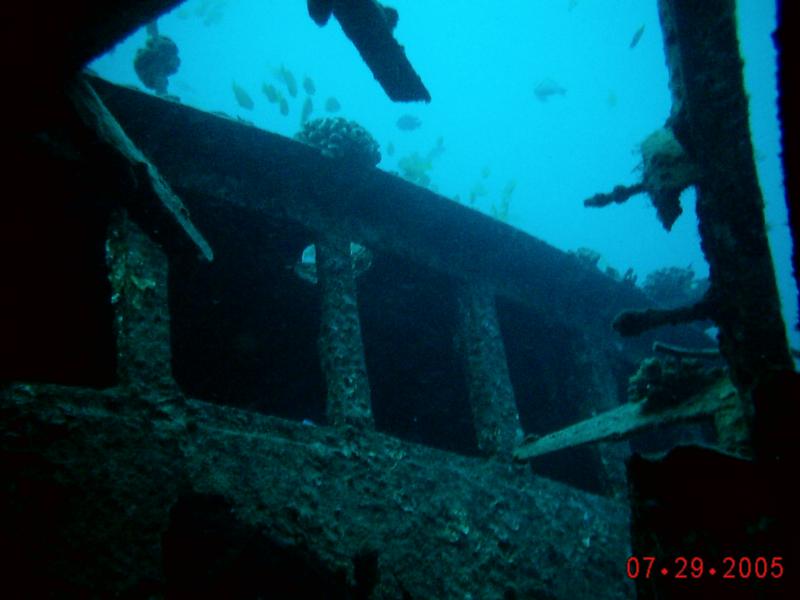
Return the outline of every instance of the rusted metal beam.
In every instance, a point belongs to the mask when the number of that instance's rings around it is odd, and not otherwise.
[[[514,459],[525,460],[568,448],[572,448],[594,443],[623,440],[643,431],[670,424],[710,419],[720,412],[735,409],[737,403],[736,390],[727,379],[714,386],[702,395],[698,395],[677,406],[658,411],[648,411],[646,401],[625,404],[617,408],[550,434],[539,437],[530,437],[514,450]]]
[[[737,33],[735,1],[731,0],[660,0],[659,5],[673,100],[672,126],[676,136],[698,169],[697,210],[703,249],[710,268],[711,298],[714,304],[714,320],[720,328],[720,350],[731,366],[734,381],[744,389],[750,388],[758,376],[771,368],[792,368],[766,232],[763,199],[756,172]]]
[[[732,0],[658,0],[674,107],[669,124],[697,170],[697,212],[702,247],[710,268],[711,317],[719,327],[720,350],[737,391],[737,408],[716,415],[718,433],[729,436],[719,441],[723,449],[735,451],[738,457],[698,447],[676,448],[665,457],[647,460],[635,456],[628,465],[631,491],[633,555],[642,556],[694,556],[716,566],[731,556],[781,556],[790,561],[796,551],[796,498],[788,483],[796,471],[796,435],[778,428],[780,421],[794,426],[798,403],[795,385],[766,384],[776,371],[788,372],[792,367],[764,223],[764,205],[756,174],[737,33],[736,1]],[[796,597],[797,577],[788,577],[768,583],[743,579],[737,593],[744,597]],[[674,576],[638,580],[637,595],[642,600],[685,596],[686,589]],[[697,598],[720,595],[719,580],[705,577],[694,589]],[[756,461],[740,458],[755,454]]]
[[[398,19],[398,11],[373,0],[309,0],[308,5],[309,15],[318,25],[323,26],[332,13],[339,23],[344,32],[354,45],[364,61],[391,100],[400,102],[419,101],[429,102],[432,98],[426,87],[406,56],[404,49],[394,38],[393,31]]]
[[[83,160],[102,164],[118,173],[119,177],[96,178],[111,183],[125,182],[116,190],[109,185],[104,191],[113,197],[117,196],[150,235],[168,245],[180,237],[185,237],[186,243],[193,244],[201,255],[207,260],[213,260],[213,250],[193,223],[185,206],[156,168],[130,140],[123,129],[83,77],[75,78],[67,93],[76,117],[73,130],[67,141],[73,143]]]
[[[774,369],[793,369],[782,318],[774,270],[766,233],[763,199],[756,172],[737,33],[735,0],[658,0],[659,12],[663,30],[673,103],[670,125],[698,171],[696,208],[703,251],[709,264],[711,288],[708,297],[713,308],[712,318],[719,328],[720,351],[731,368],[731,377],[739,389],[744,418],[738,440],[731,442],[742,449],[748,445],[749,427],[753,411],[749,393],[760,377]]]

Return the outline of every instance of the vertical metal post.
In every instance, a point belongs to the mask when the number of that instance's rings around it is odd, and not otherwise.
[[[731,450],[749,451],[749,424],[753,414],[750,392],[763,375],[773,369],[793,369],[789,352],[766,231],[763,199],[756,173],[737,32],[735,0],[659,0],[658,5],[663,30],[673,103],[670,126],[699,171],[696,208],[703,251],[709,264],[714,321],[719,328],[720,350],[730,367],[731,377],[740,393],[743,419],[727,428],[729,439],[721,441]]]
[[[459,293],[459,309],[460,329],[457,342],[465,363],[469,394],[479,449],[485,454],[510,457],[515,446],[521,441],[522,435],[516,403],[509,375],[505,352],[496,310],[494,291],[489,285],[471,282],[463,285]]]
[[[366,368],[357,301],[355,274],[352,265],[349,241],[329,237],[316,243],[316,263],[322,303],[319,348],[321,363],[327,386],[327,416],[330,424],[336,426],[349,425],[361,428],[372,428],[374,424],[371,408],[370,388]]]
[[[170,322],[167,292],[168,260],[158,244],[154,242],[129,218],[124,210],[118,208],[111,215],[106,243],[106,260],[108,264],[114,314],[114,327],[117,349],[117,374],[120,387],[132,389],[156,388],[162,390],[176,387],[171,370]]]
[[[606,333],[585,331],[583,338],[583,347],[577,360],[588,381],[584,402],[579,409],[587,416],[612,410],[622,404],[618,395],[617,384],[608,357],[611,351],[605,347],[609,344]],[[628,491],[625,464],[630,455],[630,448],[627,441],[599,443],[593,449],[601,466],[604,482],[610,495],[620,498],[626,497]]]

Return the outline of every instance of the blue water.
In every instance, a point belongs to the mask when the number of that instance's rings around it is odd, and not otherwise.
[[[588,246],[602,254],[603,263],[623,272],[632,266],[642,283],[649,272],[665,266],[691,266],[700,277],[708,274],[697,232],[692,191],[683,195],[684,213],[669,233],[663,230],[645,196],[603,209],[585,209],[581,202],[592,194],[639,181],[637,145],[669,116],[670,100],[656,1],[633,0],[435,0],[390,2],[401,14],[395,34],[432,95],[432,103],[392,104],[333,18],[323,29],[314,25],[301,0],[191,0],[157,21],[160,33],[174,39],[180,50],[181,68],[170,80],[169,93],[196,107],[240,116],[267,130],[290,136],[298,132],[305,91],[292,98],[274,73],[283,66],[293,73],[299,85],[309,75],[316,85],[313,117],[325,116],[324,100],[334,96],[342,106],[338,115],[360,122],[382,144],[382,169],[399,171],[399,159],[415,152],[424,157],[441,139],[445,150],[433,159],[429,174],[432,190],[467,203],[472,194],[475,209],[491,214],[498,209],[504,189],[516,183],[506,217],[510,223],[566,251]],[[796,289],[791,275],[789,238],[779,159],[779,138],[775,99],[775,57],[770,35],[775,23],[774,3],[763,0],[742,0],[739,4],[740,37],[751,104],[751,126],[784,313],[793,347],[800,347],[800,336],[792,330],[796,319]],[[141,86],[132,67],[136,50],[144,45],[147,34],[141,29],[91,66],[111,81]],[[282,90],[291,107],[287,117],[260,92],[263,82]],[[535,85],[549,78],[567,91],[542,102],[534,94]],[[253,110],[238,106],[231,87],[234,81],[254,99]],[[400,130],[395,122],[406,113],[417,117],[423,125],[411,131]],[[630,48],[631,38],[643,24],[644,32],[636,47]]]

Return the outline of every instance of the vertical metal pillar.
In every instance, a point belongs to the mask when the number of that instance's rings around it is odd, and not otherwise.
[[[171,366],[170,324],[167,290],[168,260],[158,244],[152,241],[128,216],[124,210],[118,209],[111,214],[106,243],[106,260],[108,265],[114,315],[114,327],[117,349],[117,374],[120,387],[136,390],[156,388],[160,391],[177,387],[172,375]]]
[[[618,393],[617,384],[608,358],[610,351],[604,346],[608,344],[607,336],[600,332],[586,332],[583,337],[583,347],[577,360],[581,370],[585,370],[589,385],[586,390],[583,405],[580,409],[586,417],[617,408],[621,403]],[[610,495],[620,498],[626,497],[628,490],[625,463],[630,455],[630,447],[627,441],[599,443],[593,449],[602,468],[602,474]]]
[[[749,444],[749,424],[753,414],[750,392],[761,376],[773,369],[793,369],[789,352],[766,231],[763,199],[756,173],[737,32],[735,0],[659,0],[658,5],[663,30],[673,103],[670,124],[676,137],[698,169],[696,209],[703,251],[709,264],[713,318],[719,329],[720,350],[730,367],[731,377],[740,393],[743,419],[740,424],[731,423],[729,439],[722,442],[731,449],[747,452]]]
[[[496,310],[494,291],[489,285],[470,282],[461,287],[458,298],[460,326],[457,342],[465,363],[469,394],[479,449],[485,454],[510,457],[514,448],[523,438],[513,390],[511,383]]]
[[[355,274],[352,265],[349,241],[329,237],[316,243],[316,264],[322,304],[319,343],[320,360],[327,387],[327,417],[330,424],[336,426],[349,425],[362,428],[372,428],[374,424],[371,408],[370,388],[366,368],[357,301]]]

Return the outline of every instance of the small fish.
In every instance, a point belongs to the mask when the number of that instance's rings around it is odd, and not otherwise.
[[[305,92],[310,96],[315,94],[315,85],[313,81],[310,77],[306,76],[303,81],[303,87]]]
[[[283,116],[287,116],[289,113],[289,106],[287,100],[281,96],[280,101],[280,111]]]
[[[267,98],[270,103],[278,103],[282,95],[274,86],[270,84],[262,83],[262,91]]]
[[[490,175],[491,174],[491,170],[489,166],[487,165],[482,168],[481,172],[481,176],[483,179],[487,179]]]
[[[287,68],[282,65],[280,68],[275,71],[276,78],[282,82],[286,87],[291,97],[297,97],[298,88],[296,80],[293,74]]]
[[[606,100],[607,104],[610,108],[612,108],[616,107],[618,100],[616,95],[614,91],[613,90],[609,90],[608,95]]]
[[[234,81],[232,84],[232,90],[238,104],[243,108],[251,111],[254,107],[254,103],[252,99],[246,91]]]
[[[394,143],[390,142],[389,142],[387,146],[387,155],[389,156],[393,156],[395,151]]]
[[[559,95],[563,96],[567,93],[565,89],[552,79],[544,79],[538,83],[534,89],[534,93],[540,102],[545,102],[551,96]]]
[[[306,97],[302,108],[301,117],[301,124],[304,124],[313,111],[313,103],[311,97]]]
[[[439,157],[444,153],[445,149],[443,142],[443,137],[439,136],[436,141],[435,146],[430,149],[427,154],[427,160],[431,161]]]
[[[503,190],[502,195],[503,200],[510,199],[514,192],[517,184],[516,180],[511,179],[507,184]]]
[[[412,115],[406,114],[398,119],[396,123],[397,127],[401,130],[405,131],[409,131],[414,130],[420,127],[422,123],[418,118]]]
[[[639,29],[637,29],[632,38],[629,47],[631,49],[635,48],[639,42],[643,34],[646,26],[642,24]]]
[[[325,111],[332,113],[338,112],[341,108],[339,101],[334,97],[329,97],[325,103]]]

